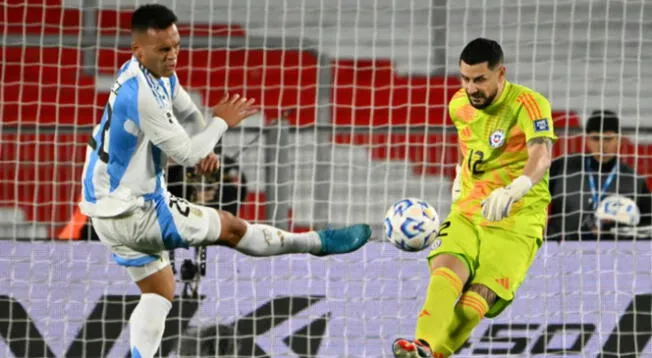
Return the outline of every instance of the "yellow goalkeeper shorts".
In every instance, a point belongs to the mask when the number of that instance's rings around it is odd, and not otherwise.
[[[498,299],[485,315],[489,317],[494,317],[501,313],[513,300],[516,292],[524,280],[542,242],[542,237],[531,237],[517,234],[499,227],[486,227],[475,224],[462,214],[453,212],[448,217],[441,225],[438,237],[433,244],[433,249],[428,256],[428,262],[432,258],[443,253],[451,254],[461,259],[466,263],[470,276],[467,282],[467,287],[472,284],[481,284],[486,286],[496,293]],[[519,223],[523,225],[530,224],[526,222],[521,223],[519,218]],[[540,225],[539,221],[531,224]]]

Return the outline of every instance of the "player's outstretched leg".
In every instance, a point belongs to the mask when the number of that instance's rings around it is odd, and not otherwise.
[[[221,227],[218,243],[224,244],[250,256],[262,257],[294,253],[308,253],[318,256],[349,253],[358,249],[364,245],[370,237],[372,232],[370,226],[365,224],[359,224],[339,229],[331,229],[320,231],[314,231],[298,233],[291,233],[269,225],[249,223],[226,212],[219,211]]]
[[[392,350],[395,358],[435,358],[432,353],[430,348],[426,342],[420,340],[416,340],[412,341],[407,339],[400,338],[395,340],[392,346]]]

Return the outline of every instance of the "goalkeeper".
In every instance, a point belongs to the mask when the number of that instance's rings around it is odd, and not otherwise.
[[[551,145],[555,139],[549,103],[542,95],[528,88],[506,81],[503,51],[497,42],[479,37],[471,42],[462,50],[459,62],[461,79],[463,88],[454,95],[449,104],[449,112],[458,132],[460,156],[453,188],[453,203],[450,215],[441,225],[438,237],[429,256],[430,278],[423,307],[417,319],[415,340],[397,339],[392,346],[395,357],[448,357],[460,348],[483,317],[495,317],[512,302],[541,244],[547,216],[547,207],[551,199],[548,187],[548,172],[551,161]]]
[[[120,68],[99,126],[93,133],[89,143],[83,175],[83,196],[80,208],[89,217],[101,241],[109,246],[117,263],[123,266],[143,294],[129,319],[132,357],[153,357],[160,345],[165,323],[175,292],[175,280],[170,264],[167,250],[181,247],[213,245],[224,245],[251,256],[268,256],[291,253],[308,253],[320,256],[354,251],[366,243],[371,233],[368,225],[357,225],[343,229],[301,233],[290,233],[265,225],[248,223],[227,212],[188,203],[169,194],[166,190],[165,166],[168,156],[178,163],[187,166],[195,166],[198,173],[207,174],[217,170],[217,157],[211,151],[225,131],[256,111],[251,99],[225,96],[219,104],[212,108],[213,117],[206,122],[186,91],[182,88],[174,71],[180,48],[180,39],[174,13],[162,5],[143,5],[132,14],[132,45],[133,57]]]

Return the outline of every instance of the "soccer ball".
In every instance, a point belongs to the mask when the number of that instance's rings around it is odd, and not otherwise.
[[[385,236],[393,245],[402,250],[407,251],[419,251],[429,246],[435,239],[439,226],[439,217],[435,209],[428,203],[424,200],[412,198],[406,198],[396,202],[387,210],[384,221]]]
[[[605,221],[612,221],[616,223],[632,226],[637,226],[640,221],[640,210],[636,203],[632,199],[619,195],[610,195],[600,202],[595,213],[596,220]]]

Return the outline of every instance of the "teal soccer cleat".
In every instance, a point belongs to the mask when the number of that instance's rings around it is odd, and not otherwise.
[[[320,238],[322,246],[320,252],[315,256],[323,256],[335,254],[342,254],[352,252],[358,249],[366,243],[370,237],[372,232],[371,227],[365,224],[359,224],[339,229],[332,229],[322,230],[317,232]]]

